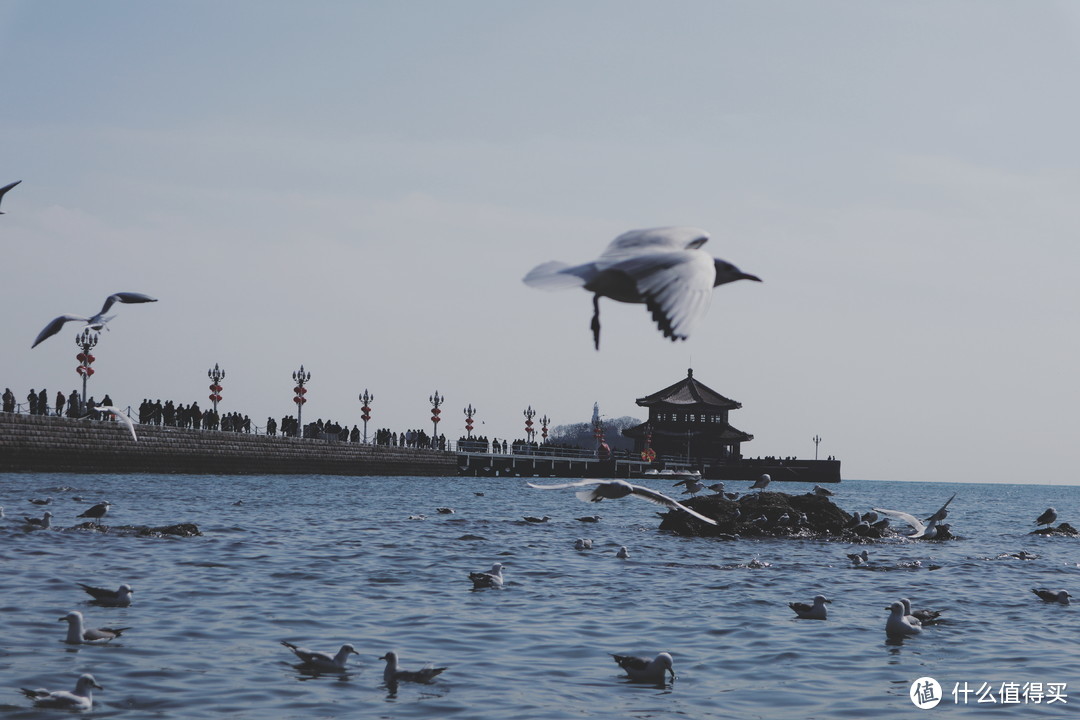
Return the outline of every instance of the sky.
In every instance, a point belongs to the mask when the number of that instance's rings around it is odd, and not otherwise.
[[[0,0],[0,58],[7,69],[0,107],[0,183],[24,181],[3,198],[0,381],[23,399],[30,388],[76,389],[75,324],[31,350],[36,334],[57,314],[94,314],[109,293],[134,290],[160,298],[156,304],[122,305],[97,346],[89,394],[136,407],[143,398],[209,404],[207,370],[217,362],[226,372],[221,410],[248,413],[258,425],[294,412],[292,373],[302,365],[312,374],[303,418],[360,424],[359,392],[375,394],[370,429],[430,429],[431,394],[445,396],[440,430],[453,440],[464,432],[463,407],[476,407],[476,431],[491,437],[522,438],[527,406],[559,425],[589,420],[595,401],[605,417],[648,416],[633,401],[694,373],[696,379],[742,404],[731,424],[754,435],[743,454],[803,457],[837,455],[846,479],[1076,484],[1074,450],[1080,429],[1078,380],[1080,128],[1080,6],[1065,2],[944,1],[938,2],[513,1],[283,2],[272,0],[72,3]],[[541,292],[520,282],[531,267],[549,260],[588,262],[624,230],[670,225],[696,226],[712,234],[705,249],[764,279],[716,288],[709,314],[685,343],[663,339],[643,306],[601,301],[602,345],[592,349],[588,292]]]

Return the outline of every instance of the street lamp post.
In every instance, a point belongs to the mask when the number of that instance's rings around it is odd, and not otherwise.
[[[363,404],[361,409],[362,413],[361,417],[363,424],[363,443],[367,445],[368,439],[367,428],[367,424],[371,417],[370,415],[371,411],[370,403],[374,401],[374,395],[369,393],[370,392],[366,389],[358,398]]]
[[[533,410],[530,404],[523,413],[526,419],[525,426],[525,431],[529,442],[532,443],[535,432],[533,428],[533,422],[532,418],[536,415],[536,411]]]
[[[441,411],[439,407],[445,399],[443,395],[441,397],[437,389],[434,394],[429,397],[429,401],[433,408],[431,420],[433,425],[432,447],[437,447],[438,430],[437,429],[440,418]]]
[[[822,439],[819,435],[815,435],[812,439],[815,445],[815,460],[818,460],[818,447]]]
[[[293,400],[297,407],[297,427],[294,436],[302,437],[302,407],[306,400],[307,389],[303,386],[311,379],[311,372],[306,372],[302,364],[298,371],[292,372],[292,377],[296,385],[294,388],[295,395]]]
[[[218,363],[215,363],[215,367],[208,371],[208,377],[213,381],[209,387],[211,393],[208,398],[212,401],[214,414],[217,415],[218,403],[222,398],[221,393],[223,389],[219,382],[225,378],[225,371],[219,368]]]
[[[87,379],[95,372],[91,366],[95,359],[91,352],[98,342],[100,336],[88,327],[77,334],[75,340],[76,344],[81,350],[77,357],[79,364],[76,369],[77,373],[82,377],[82,392],[80,413],[85,412],[87,401]]]
[[[472,440],[473,418],[476,413],[476,409],[472,407],[470,403],[463,411],[466,416],[466,421],[465,426],[467,433],[467,438]]]
[[[550,419],[546,414],[540,418],[540,421],[542,429],[541,433],[543,442],[546,443],[548,436],[548,427],[550,423]]]

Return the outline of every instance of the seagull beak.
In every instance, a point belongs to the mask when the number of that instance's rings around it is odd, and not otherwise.
[[[745,279],[754,281],[759,282],[763,282],[760,278],[752,274],[746,273],[740,273],[739,279]]]
[[[100,690],[104,690],[104,688],[95,681],[94,683],[93,681],[93,687]]]

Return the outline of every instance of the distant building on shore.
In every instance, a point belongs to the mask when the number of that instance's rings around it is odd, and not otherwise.
[[[741,443],[751,441],[754,436],[729,425],[729,411],[742,408],[742,404],[723,396],[695,379],[691,368],[684,379],[666,388],[636,400],[637,405],[648,408],[649,418],[645,423],[623,430],[623,434],[635,440],[635,453],[642,453],[648,446],[659,456],[672,456],[694,461],[701,460],[734,462],[742,459]]]

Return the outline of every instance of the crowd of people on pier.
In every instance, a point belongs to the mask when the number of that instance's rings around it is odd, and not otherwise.
[[[186,405],[172,401],[143,399],[137,410],[137,422],[141,425],[153,425],[189,429],[244,433],[263,432],[269,436],[296,437],[352,443],[361,443],[361,431],[355,423],[351,428],[336,422],[319,420],[304,424],[301,433],[298,419],[290,414],[279,421],[269,416],[263,429],[254,426],[249,416],[236,412],[220,414],[212,408],[201,409],[196,401]],[[50,408],[48,391],[30,389],[25,404],[19,403],[12,389],[6,388],[2,396],[2,410],[6,413],[20,413],[114,420],[111,415],[100,413],[95,409],[103,405],[112,406],[112,399],[106,394],[100,402],[91,397],[83,404],[80,393],[75,389],[67,396],[58,391]],[[574,447],[550,442],[539,443],[520,439],[511,442],[483,436],[462,437],[457,442],[457,449],[470,452],[528,454],[541,448]],[[399,432],[383,427],[375,432],[372,439],[377,446],[448,450],[445,434],[432,436],[420,428]]]

